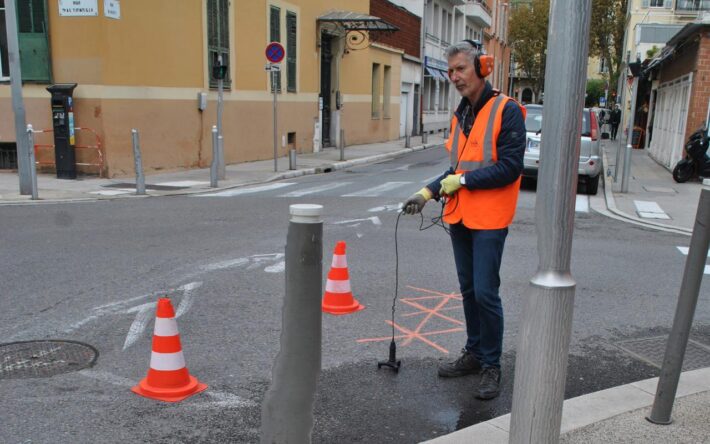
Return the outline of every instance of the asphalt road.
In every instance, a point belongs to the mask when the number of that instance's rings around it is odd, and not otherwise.
[[[314,442],[417,442],[510,412],[516,339],[522,305],[538,263],[534,214],[535,190],[528,187],[521,192],[516,218],[510,229],[501,273],[506,325],[503,365],[503,393],[497,400],[482,402],[472,398],[477,376],[445,381],[436,376],[436,362],[456,356],[464,341],[461,309],[450,242],[441,226],[420,230],[420,217],[401,216],[398,229],[400,299],[396,311],[398,354],[404,363],[399,375],[376,367],[377,360],[387,359],[395,267],[394,235],[398,204],[447,166],[442,150],[426,150],[392,161],[252,188],[224,192],[217,196],[122,199],[90,203],[0,207],[3,276],[0,297],[0,343],[44,339],[67,339],[91,344],[100,354],[93,368],[42,378],[0,378],[1,443],[177,442],[258,442],[261,404],[279,343],[284,282],[284,251],[290,203],[316,203],[324,206],[324,283],[334,245],[339,239],[348,242],[347,256],[354,295],[367,309],[349,316],[323,316],[322,369],[315,405]],[[689,238],[628,225],[589,211],[587,196],[578,197],[571,269],[577,285],[566,397],[572,397],[659,374],[652,355],[671,325],[685,258],[676,247],[689,245]],[[210,387],[207,391],[175,405],[138,398],[128,389],[146,375],[149,359],[155,299],[168,294],[177,310],[183,348],[190,372]],[[710,347],[710,307],[707,284],[702,286],[692,339]],[[442,210],[432,202],[425,208],[424,227]],[[639,343],[651,351],[630,354]],[[690,365],[704,365],[701,351]]]

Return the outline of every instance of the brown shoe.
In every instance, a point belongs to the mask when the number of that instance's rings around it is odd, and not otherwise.
[[[458,377],[472,374],[476,374],[480,372],[481,366],[478,360],[469,351],[464,348],[461,352],[461,356],[455,360],[450,362],[443,362],[438,365],[438,375],[442,377]]]

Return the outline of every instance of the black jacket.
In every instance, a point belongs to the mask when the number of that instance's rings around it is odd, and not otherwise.
[[[470,190],[499,188],[508,185],[518,179],[522,172],[526,138],[525,124],[522,112],[516,102],[508,100],[503,111],[501,129],[497,142],[497,162],[493,165],[465,173],[465,187]],[[487,101],[499,93],[491,87],[490,83],[486,82],[484,90],[477,103],[472,108],[468,98],[463,97],[455,113],[459,122],[463,122],[463,134],[468,137],[476,117]],[[440,181],[450,173],[448,171],[426,186],[437,199],[441,188]]]

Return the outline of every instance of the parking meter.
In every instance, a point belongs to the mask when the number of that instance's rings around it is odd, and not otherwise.
[[[64,179],[76,179],[75,139],[74,128],[73,97],[72,97],[73,91],[77,84],[73,83],[70,84],[56,84],[46,88],[52,94],[51,101],[52,116],[54,133],[55,157],[56,170],[57,178]]]

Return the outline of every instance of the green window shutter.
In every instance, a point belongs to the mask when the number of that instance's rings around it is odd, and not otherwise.
[[[18,38],[21,64],[22,80],[49,83],[51,79],[51,65],[49,57],[46,5],[45,0],[16,0],[18,21]]]
[[[296,92],[297,66],[297,17],[295,13],[291,12],[287,12],[286,18],[287,36],[287,46],[286,50],[287,56],[287,92]]]
[[[218,81],[213,75],[213,68],[218,62],[221,55],[223,65],[229,66],[230,62],[229,57],[229,50],[230,46],[229,35],[229,0],[207,0],[207,7],[208,43],[208,64],[209,86],[215,89],[218,85]],[[223,84],[225,88],[231,88],[231,80],[228,69]]]
[[[280,31],[280,8],[272,6],[270,8],[270,42],[281,42]],[[273,93],[275,88],[278,93],[282,92],[281,91],[281,73],[280,71],[275,74],[277,75],[270,77],[273,79],[275,76],[275,85],[272,80],[271,91]]]

